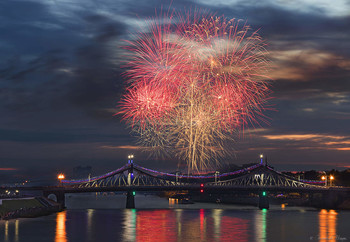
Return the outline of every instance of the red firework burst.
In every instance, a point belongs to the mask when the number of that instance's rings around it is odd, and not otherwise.
[[[269,98],[270,92],[265,74],[268,64],[265,58],[264,42],[256,32],[251,31],[247,25],[233,20],[207,15],[196,14],[192,15],[178,15],[176,19],[172,17],[159,21],[153,21],[150,28],[150,32],[142,33],[126,47],[130,55],[127,65],[128,70],[126,74],[130,82],[130,86],[120,103],[120,113],[123,117],[140,135],[140,141],[147,147],[161,148],[163,146],[170,147],[171,152],[186,160],[190,170],[196,170],[208,167],[211,161],[223,156],[227,150],[223,144],[228,140],[232,140],[232,133],[251,123],[257,123],[263,115],[264,105]]]

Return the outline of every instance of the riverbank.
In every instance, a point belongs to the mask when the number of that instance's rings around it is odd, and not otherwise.
[[[0,211],[0,219],[6,220],[18,218],[29,218],[43,216],[51,214],[62,210],[61,205],[57,203],[44,197],[32,197],[30,198],[26,198],[4,199],[1,200]]]

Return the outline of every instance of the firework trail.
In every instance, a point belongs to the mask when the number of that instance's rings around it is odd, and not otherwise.
[[[233,134],[242,130],[247,126],[257,124],[263,117],[264,106],[269,97],[270,91],[265,74],[268,66],[265,56],[264,43],[260,36],[246,25],[234,20],[203,14],[191,14],[172,16],[163,16],[162,21],[154,20],[150,27],[150,31],[146,33],[141,33],[133,40],[128,42],[127,49],[130,57],[126,65],[128,69],[126,75],[129,80],[129,86],[119,105],[120,113],[125,121],[132,127],[132,131],[138,135],[140,143],[147,149],[159,153],[174,155],[187,162],[189,172],[209,168],[230,151],[226,144],[233,141]]]

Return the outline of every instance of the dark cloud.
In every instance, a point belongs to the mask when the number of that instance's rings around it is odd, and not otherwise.
[[[245,20],[266,39],[271,53],[274,99],[270,102],[277,111],[266,113],[272,119],[266,131],[252,135],[247,139],[237,139],[236,156],[227,161],[237,163],[252,162],[259,152],[269,153],[272,162],[280,165],[287,164],[334,165],[347,163],[347,150],[327,149],[314,140],[278,140],[269,139],[263,136],[291,134],[350,135],[348,128],[350,92],[349,80],[350,76],[350,17],[343,15],[330,15],[318,6],[301,11],[273,4],[259,4],[255,1],[245,1],[229,4],[225,3],[211,4],[200,1],[135,1],[91,0],[83,1],[73,0],[64,2],[34,0],[30,1],[0,1],[0,30],[3,34],[0,38],[0,111],[2,115],[0,121],[0,139],[3,155],[0,162],[10,167],[21,167],[40,166],[55,169],[59,167],[68,171],[73,165],[86,164],[97,166],[99,171],[113,169],[123,163],[125,155],[131,151],[124,147],[132,147],[135,143],[118,116],[114,116],[116,106],[124,87],[123,70],[120,65],[120,46],[123,39],[129,39],[129,34],[141,29],[147,19],[163,11],[185,11],[205,10],[228,17]],[[147,162],[141,158],[147,156],[139,153],[140,161],[145,166],[154,166],[163,168],[176,167],[175,161],[153,160]],[[28,168],[25,174],[36,173]],[[290,151],[294,155],[286,156]]]
[[[22,142],[26,142],[33,143],[31,142],[40,143],[56,143],[93,142],[112,142],[117,139],[123,140],[128,140],[130,136],[123,134],[124,135],[113,133],[107,134],[96,130],[88,129],[65,130],[47,131],[35,131],[4,129],[0,129],[0,141]]]

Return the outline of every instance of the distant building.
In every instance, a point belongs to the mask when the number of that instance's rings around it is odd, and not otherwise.
[[[92,172],[92,167],[90,166],[78,166],[73,168],[73,179],[76,179],[89,178],[87,177],[91,176]]]

